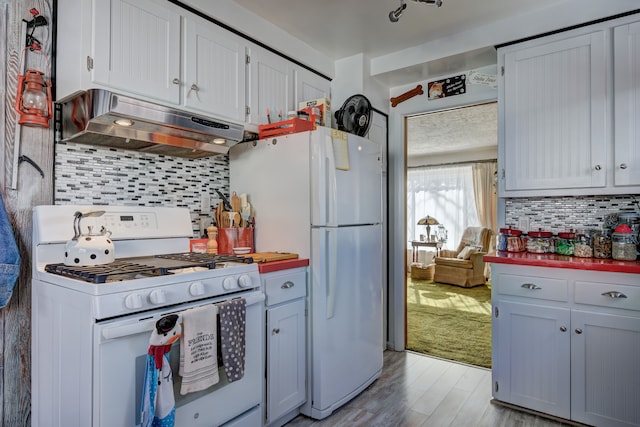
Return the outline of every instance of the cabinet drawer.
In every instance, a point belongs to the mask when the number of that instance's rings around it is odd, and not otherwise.
[[[524,276],[504,274],[499,274],[496,289],[499,294],[511,295],[515,296],[548,300],[563,301],[568,301],[568,285],[567,280],[551,278],[530,276]]]
[[[269,306],[297,298],[306,296],[306,269],[300,269],[294,272],[290,271],[282,273],[269,273],[264,279],[266,298],[266,305]]]
[[[575,302],[579,304],[583,304],[640,311],[640,286],[587,282],[575,281]]]

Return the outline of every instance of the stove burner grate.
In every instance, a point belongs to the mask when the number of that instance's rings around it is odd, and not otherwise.
[[[177,270],[196,267],[201,267],[209,269],[215,269],[217,264],[228,262],[251,264],[254,260],[250,257],[242,257],[230,255],[207,254],[187,252],[188,253],[179,253],[159,255],[144,259],[147,263],[140,263],[124,260],[126,259],[117,260],[111,263],[92,266],[69,266],[62,263],[45,265],[45,271],[54,274],[96,284],[128,280],[144,277],[162,276],[172,274]]]
[[[184,253],[178,253],[161,255],[157,255],[154,257],[158,258],[197,263],[210,263],[235,262],[249,264],[253,263],[253,258],[232,255],[200,253],[192,252],[186,252]]]
[[[115,280],[119,277],[130,277],[139,274],[143,274],[147,276],[160,276],[168,274],[167,268],[157,267],[124,261],[117,261],[107,264],[92,266],[68,266],[62,263],[58,264],[49,264],[45,266],[45,271],[50,273],[81,280],[86,282],[99,284],[106,283],[107,279]]]

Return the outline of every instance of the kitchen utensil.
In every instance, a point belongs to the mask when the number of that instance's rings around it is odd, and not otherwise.
[[[244,227],[248,227],[250,225],[251,213],[251,206],[248,202],[246,205],[242,206],[240,213],[241,216],[244,223]]]
[[[241,218],[240,213],[236,212],[232,212],[233,216],[233,227],[240,227],[241,225]]]
[[[228,210],[232,210],[232,208],[231,204],[224,194],[220,191],[216,189],[216,192],[222,201],[223,203],[224,209]]]
[[[235,212],[240,212],[241,208],[241,201],[239,197],[235,192],[232,193],[231,202],[232,208],[231,210]]]
[[[65,244],[64,264],[68,266],[91,266],[112,263],[115,259],[115,250],[113,242],[110,238],[111,234],[103,225],[98,233],[93,232],[93,226],[87,226],[88,234],[82,234],[81,222],[82,218],[93,217],[98,217],[104,214],[104,211],[77,211],[74,215],[73,227],[74,231],[74,237]]]

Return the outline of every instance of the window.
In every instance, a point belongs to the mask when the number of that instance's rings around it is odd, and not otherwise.
[[[420,234],[426,234],[426,226],[416,225],[419,220],[428,215],[433,217],[446,228],[448,238],[444,248],[455,249],[466,227],[479,225],[474,195],[474,189],[472,164],[455,165],[430,166],[411,168],[407,170],[407,232],[408,240],[419,240]],[[431,234],[435,233],[432,226]]]

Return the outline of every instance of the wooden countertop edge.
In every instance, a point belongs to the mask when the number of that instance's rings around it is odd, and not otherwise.
[[[553,254],[535,254],[523,252],[519,253],[498,251],[500,252],[485,255],[483,258],[484,262],[517,265],[573,269],[636,274],[640,274],[640,261],[623,261],[610,259],[584,258]]]
[[[309,265],[309,259],[303,259],[299,258],[297,259],[292,259],[260,263],[258,264],[259,270],[261,274],[279,271],[295,268],[301,267],[305,267]]]

